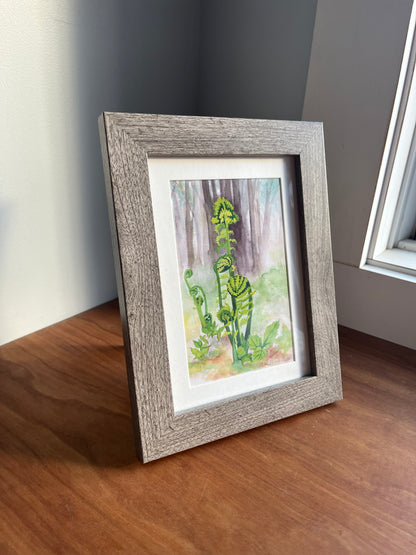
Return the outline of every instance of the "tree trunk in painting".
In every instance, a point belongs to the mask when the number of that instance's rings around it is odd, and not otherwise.
[[[242,210],[241,210],[244,228],[245,232],[244,236],[245,261],[246,267],[245,271],[246,273],[251,271],[253,264],[253,258],[251,244],[251,227],[249,199],[248,186],[248,180],[244,180],[244,186],[241,191],[241,204]]]
[[[214,260],[211,259],[212,254],[215,250],[215,232],[214,227],[211,222],[212,206],[212,202],[207,206],[203,186],[203,181],[197,183],[197,189],[198,205],[197,218],[198,224],[201,228],[199,249],[201,261],[202,264],[213,264]]]
[[[214,227],[211,222],[211,219],[213,211],[213,203],[214,203],[212,191],[212,183],[208,180],[202,180],[202,189],[205,208],[206,223],[208,231],[208,256],[211,263],[214,263],[216,255],[216,250],[215,246],[216,240],[216,236]]]
[[[203,224],[206,222],[201,221],[201,217],[203,214],[203,208],[201,205],[201,198],[199,185],[199,181],[191,181],[193,194],[192,215],[194,237],[196,241],[196,249],[194,246],[194,260],[195,264],[204,264],[204,233],[205,229]]]
[[[251,232],[250,236],[252,259],[252,265],[251,270],[254,274],[258,271],[259,265],[259,251],[260,229],[260,217],[258,195],[255,184],[255,180],[249,178],[248,183],[249,211]]]
[[[264,216],[262,230],[261,240],[263,244],[267,245],[269,241],[270,233],[270,226],[271,208],[274,202],[275,192],[272,188],[271,184],[269,184],[267,190],[265,203]],[[262,266],[265,264],[267,255],[267,250],[265,249],[260,253]]]
[[[227,198],[226,195],[225,188],[226,184],[226,180],[219,180],[220,188],[220,196],[226,198]]]
[[[231,179],[227,179],[225,183],[225,198],[231,202],[234,206],[233,189],[232,185],[232,181]]]
[[[237,180],[233,182],[230,179],[232,203],[237,213],[241,215],[238,223],[233,226],[234,237],[237,242],[235,245],[234,257],[236,261],[237,273],[244,274],[251,270],[251,263],[250,265],[251,255],[249,241],[249,234],[248,219],[243,216],[244,212],[242,204],[242,188],[247,180]]]
[[[186,235],[187,257],[187,263],[189,268],[192,268],[194,264],[193,235],[193,225],[191,209],[190,189],[190,185],[187,180],[185,183],[185,223]]]
[[[186,254],[187,246],[186,248],[187,242],[186,235],[183,231],[182,217],[183,217],[179,200],[179,193],[177,188],[172,196],[173,202],[173,211],[174,219],[177,241],[177,250],[180,267],[183,269],[187,264],[187,252]]]

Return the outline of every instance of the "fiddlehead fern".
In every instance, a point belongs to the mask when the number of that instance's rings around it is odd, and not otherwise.
[[[197,312],[203,334],[198,340],[194,340],[194,346],[191,351],[197,361],[203,361],[208,358],[211,345],[206,338],[216,336],[219,343],[222,337],[227,337],[231,345],[233,364],[237,367],[247,362],[257,362],[266,358],[269,349],[275,340],[278,329],[278,322],[269,325],[266,329],[263,340],[260,336],[251,335],[252,316],[254,307],[253,299],[254,291],[247,277],[236,273],[234,258],[231,253],[234,248],[233,230],[229,227],[239,222],[239,217],[230,201],[223,197],[219,197],[214,203],[211,221],[215,227],[217,251],[222,253],[213,265],[216,281],[218,309],[216,314],[217,320],[213,319],[212,315],[208,310],[207,296],[203,287],[197,284],[193,286],[190,282],[193,275],[191,268],[184,271],[184,280]]]
[[[227,289],[230,295],[234,298],[241,296],[250,286],[248,279],[246,277],[236,274],[230,278],[227,285]]]
[[[223,273],[230,269],[232,269],[234,262],[234,258],[230,255],[226,255],[222,256],[217,260],[215,264],[216,268],[219,273]]]
[[[220,197],[214,202],[212,222],[214,225],[223,224],[228,224],[228,225],[236,223],[239,221],[239,217],[236,213],[233,206],[230,201],[222,197]]]
[[[203,333],[210,334],[217,331],[215,323],[212,320],[212,315],[208,311],[207,300],[205,292],[203,288],[199,285],[195,285],[191,286],[189,280],[193,275],[192,269],[187,269],[184,273],[184,280],[187,286],[189,292],[193,299],[195,307],[197,311]],[[205,313],[203,313],[202,309],[203,305]]]
[[[239,319],[241,306],[241,298],[244,294],[250,287],[250,283],[246,277],[239,275],[233,275],[229,280],[227,285],[227,289],[232,299],[232,306],[235,324],[235,330],[237,343],[238,347],[242,346],[241,328]]]
[[[225,290],[223,293],[222,280],[223,276],[226,271],[233,272],[234,268],[233,264],[235,259],[230,255],[224,255],[219,258],[215,263],[213,268],[216,276],[217,287],[218,299],[218,303],[221,310],[223,303],[223,299],[226,294]],[[224,277],[224,282],[226,279]]]
[[[233,314],[229,306],[225,305],[219,310],[217,314],[218,318],[223,324],[228,325],[234,320]]]
[[[232,204],[227,199],[220,197],[214,202],[213,212],[213,216],[211,220],[215,227],[217,235],[216,239],[217,247],[217,251],[218,251],[225,246],[227,255],[230,256],[233,248],[230,243],[236,243],[235,239],[231,238],[233,231],[229,229],[229,225],[239,222],[239,217],[236,213]]]

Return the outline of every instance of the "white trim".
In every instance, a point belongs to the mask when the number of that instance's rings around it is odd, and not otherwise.
[[[396,209],[391,227],[391,233],[387,244],[387,248],[392,248],[396,247],[401,248],[398,244],[401,240],[410,238],[414,232],[414,228],[416,219],[416,121],[413,131],[413,136],[412,143],[409,149],[407,163],[405,163],[405,168]],[[416,109],[416,96],[410,98]]]
[[[405,173],[408,166],[409,151],[412,143],[416,121],[416,102],[409,102],[409,98],[416,98],[416,78],[414,72],[414,68],[416,44],[416,1],[414,1],[412,8],[397,89],[388,133],[379,173],[374,199],[360,264],[360,268],[367,269],[369,261],[377,259],[388,247],[392,225],[400,195],[400,191]]]
[[[414,283],[416,282],[416,277],[402,272],[403,271],[395,271],[391,269],[391,266],[387,267],[382,267],[382,265],[372,265],[368,264],[360,268],[368,271],[387,277]]]
[[[400,277],[409,281],[416,281],[416,253],[413,251],[396,248],[391,249],[387,249],[378,255],[377,258],[372,259],[368,259],[367,263],[362,269],[371,270],[371,268],[376,267],[380,269],[390,271],[385,275]],[[409,280],[407,276],[412,276],[414,279]],[[402,277],[406,274],[406,278]]]
[[[416,240],[410,239],[406,239],[399,241],[398,246],[399,249],[401,249],[405,251],[409,251],[416,252]]]

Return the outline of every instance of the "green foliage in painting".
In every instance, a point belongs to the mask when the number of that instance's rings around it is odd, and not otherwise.
[[[256,288],[261,295],[265,294],[275,299],[276,299],[282,296],[288,297],[288,291],[286,271],[284,266],[280,264],[279,268],[273,268],[268,272],[262,275],[260,279],[256,284]]]
[[[215,225],[223,225],[228,227],[228,225],[237,223],[239,220],[239,216],[235,213],[233,205],[226,198],[220,197],[214,202],[212,222]]]
[[[278,349],[282,351],[284,353],[288,352],[292,347],[292,337],[291,332],[287,326],[283,325],[282,328],[281,334],[278,339],[277,343]]]
[[[277,333],[280,325],[279,321],[276,321],[266,327],[263,339],[262,341],[259,336],[253,336],[253,340],[251,344],[249,343],[250,348],[253,350],[252,355],[253,361],[263,360],[267,357],[268,350],[273,344],[276,338]]]
[[[191,350],[191,351],[194,356],[196,360],[201,361],[206,359],[210,346],[208,340],[206,336],[199,336],[201,337],[197,340],[193,340],[194,346]]]
[[[250,286],[247,278],[243,276],[239,275],[232,275],[228,281],[227,286],[228,293],[234,298],[240,297]]]
[[[264,335],[262,346],[266,350],[272,346],[276,338],[280,323],[278,322],[280,321],[276,321],[271,324],[267,326]]]
[[[229,306],[225,305],[218,311],[217,316],[218,318],[223,324],[228,325],[234,320],[234,317],[232,312]]]
[[[202,286],[197,284],[191,285],[190,281],[193,276],[193,269],[187,269],[184,273],[184,280],[197,312],[201,327],[201,334],[199,338],[193,341],[194,345],[190,350],[197,361],[203,361],[209,358],[210,346],[209,338],[214,338],[218,341],[227,337],[231,347],[233,363],[236,367],[242,367],[245,363],[265,360],[269,351],[275,344],[280,325],[279,321],[272,322],[266,327],[263,337],[251,333],[251,328],[254,305],[253,297],[255,292],[246,276],[235,273],[235,262],[232,252],[236,241],[233,237],[233,230],[229,227],[239,222],[239,217],[230,201],[223,197],[219,197],[214,203],[211,221],[215,228],[217,252],[223,251],[213,265],[217,295],[217,305],[216,315],[218,323],[213,317],[207,306],[207,297]],[[267,299],[273,297],[273,287],[285,280],[282,290],[287,289],[286,276],[274,275],[268,277],[265,273],[259,283]],[[278,339],[277,348],[286,353],[291,347],[291,334],[287,327],[283,326],[281,335]]]
[[[232,243],[236,243],[236,240],[231,236],[235,233],[229,228],[229,226],[238,222],[240,217],[236,213],[232,204],[227,199],[220,197],[214,202],[213,212],[213,216],[210,221],[215,225],[217,252],[218,252],[225,247],[227,256],[230,256],[233,249]]]
[[[226,255],[224,255],[217,260],[216,264],[216,268],[219,273],[223,273],[232,268],[234,260],[232,256]]]

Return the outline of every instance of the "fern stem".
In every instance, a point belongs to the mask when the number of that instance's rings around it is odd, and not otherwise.
[[[223,305],[222,299],[222,295],[220,278],[219,273],[217,269],[217,263],[216,261],[213,268],[216,275],[217,284],[218,294],[219,309],[221,309]]]
[[[196,286],[202,295],[203,296],[204,308],[205,313],[207,313],[209,312],[208,308],[206,295],[204,289],[200,286],[198,285]]]
[[[184,280],[188,289],[189,293],[194,301],[194,305],[197,311],[201,326],[201,330],[204,332],[204,328],[206,323],[204,317],[201,306],[197,301],[197,293],[194,291],[198,291],[201,293],[203,301],[205,313],[208,313],[207,299],[205,293],[203,289],[200,285],[191,286],[188,281],[187,272],[190,272],[190,277],[192,277],[192,271],[187,270],[184,274]]]
[[[237,350],[235,346],[234,334],[235,330],[234,326],[234,322],[232,322],[231,325],[231,335],[229,335],[230,343],[231,341],[233,359],[233,363],[237,363],[239,361],[237,353]]]
[[[237,332],[237,345],[241,347],[241,338],[240,327],[238,317],[238,310],[236,301],[235,297],[232,297],[232,305],[234,318],[235,324],[235,328]]]
[[[245,334],[245,339],[247,342],[251,332],[252,314],[253,310],[252,291],[251,287],[250,286],[248,291],[249,303],[249,315],[246,327]]]
[[[231,249],[229,231],[229,226],[227,221],[225,220],[226,237],[226,243],[227,255],[231,256]]]

